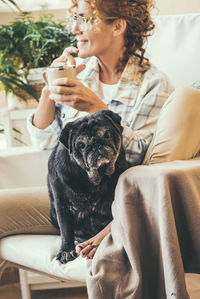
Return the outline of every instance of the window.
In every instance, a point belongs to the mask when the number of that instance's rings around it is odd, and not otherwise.
[[[42,5],[46,5],[49,10],[60,9],[67,9],[71,3],[71,1],[69,0],[29,0],[23,1],[25,0],[16,0],[16,2],[23,11],[27,11],[40,10]],[[6,12],[10,11],[9,7],[1,2],[0,0],[0,12]],[[10,3],[10,7],[14,7],[11,5]]]

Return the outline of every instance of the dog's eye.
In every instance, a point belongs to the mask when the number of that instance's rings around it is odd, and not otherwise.
[[[85,144],[82,142],[78,142],[77,144],[77,148],[80,149],[84,149],[85,148]]]
[[[104,138],[108,138],[107,139],[112,137],[112,132],[110,130],[106,130],[104,134]]]

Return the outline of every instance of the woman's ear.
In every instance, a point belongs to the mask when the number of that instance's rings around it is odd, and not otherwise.
[[[113,36],[114,37],[116,37],[124,33],[126,29],[127,23],[125,19],[119,18],[121,19],[116,19],[118,20],[114,21]]]

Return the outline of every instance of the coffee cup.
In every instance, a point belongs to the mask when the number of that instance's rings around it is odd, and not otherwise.
[[[46,84],[48,85],[52,85],[54,80],[58,79],[59,78],[69,78],[76,79],[76,70],[75,66],[69,66],[65,65],[67,66],[50,67],[43,73],[43,77]]]

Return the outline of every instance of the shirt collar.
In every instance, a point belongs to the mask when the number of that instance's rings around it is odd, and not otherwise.
[[[118,87],[113,95],[113,100],[121,102],[124,104],[129,104],[130,102],[130,96],[127,95],[127,90],[131,91],[130,90],[130,84],[133,84],[133,88],[135,87],[137,90],[139,80],[136,80],[138,72],[138,64],[135,57],[131,56],[128,61],[123,71],[119,81]],[[91,57],[87,62],[87,66],[83,73],[84,76],[79,78],[88,88],[92,89],[94,93],[98,95],[100,89],[99,72],[99,68],[98,59],[95,57]]]

